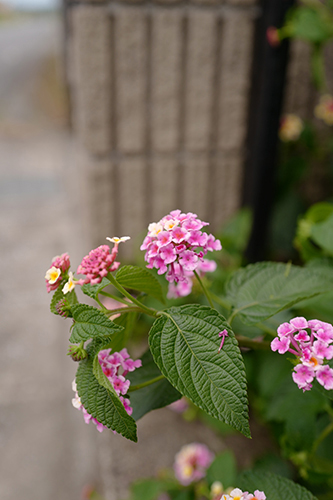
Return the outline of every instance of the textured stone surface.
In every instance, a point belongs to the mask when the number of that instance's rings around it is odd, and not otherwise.
[[[116,235],[115,218],[115,191],[116,187],[114,181],[114,166],[110,159],[104,158],[95,158],[88,154],[81,152],[81,154],[77,154],[76,161],[81,174],[79,182],[82,195],[82,199],[81,203],[83,216],[84,231],[93,248],[106,243],[105,239],[107,235],[111,237]]]
[[[147,19],[144,11],[139,8],[130,8],[118,9],[114,12],[115,26],[115,55],[116,95],[117,111],[116,115],[117,125],[117,147],[124,152],[142,152],[146,146],[146,113],[147,107],[146,103],[147,83]]]
[[[218,155],[214,161],[214,184],[211,188],[211,196],[213,196],[214,208],[213,216],[209,220],[212,226],[215,231],[219,230],[224,223],[231,217],[240,206],[243,175],[243,160],[242,155],[237,152],[235,153],[227,153]]]
[[[152,161],[152,186],[151,195],[152,199],[151,222],[160,220],[165,215],[176,208],[177,208],[178,199],[179,172],[178,163],[175,158],[157,158]]]
[[[137,240],[145,230],[148,224],[146,217],[147,206],[146,185],[146,176],[145,172],[146,166],[146,161],[141,158],[128,158],[119,162],[118,167],[118,182],[117,186],[118,192],[116,218],[117,216],[119,236],[129,235],[131,240],[122,245],[121,254],[125,258],[130,258],[137,249],[141,240]]]
[[[179,144],[180,100],[181,61],[182,17],[179,12],[165,9],[155,10],[153,16],[152,39],[152,80],[151,123],[152,147],[154,151],[173,151],[177,149]]]
[[[99,447],[100,463],[103,464],[102,475],[104,479],[104,491],[107,500],[118,500],[122,498],[127,498],[129,484],[135,479],[154,476],[161,468],[172,467],[175,455],[183,445],[195,442],[205,442],[212,451],[217,452],[221,451],[225,448],[221,438],[217,437],[212,430],[206,428],[198,422],[187,423],[179,415],[167,409],[163,409],[147,414],[138,423],[138,444],[126,440],[120,436],[103,433],[98,439]],[[165,434],[167,429],[172,431]]]
[[[250,16],[241,12],[233,11],[228,14],[223,23],[222,29],[221,52],[221,73],[220,80],[218,144],[221,149],[239,148],[243,145],[246,129],[246,117],[248,101],[248,94],[250,82],[250,69],[252,54],[252,43],[254,23]]]
[[[294,40],[291,42],[290,53],[290,58],[288,66],[286,83],[284,112],[294,113],[303,118],[313,118],[313,109],[314,91],[311,80],[310,60],[311,54],[311,48],[309,44],[304,41],[298,40]]]
[[[183,172],[182,176],[183,180],[182,189],[181,204],[180,209],[186,212],[190,211],[198,214],[199,217],[206,221],[208,216],[207,209],[207,202],[210,195],[208,191],[209,180],[208,171],[209,160],[205,154],[187,156],[184,161],[182,166]]]
[[[188,40],[186,58],[186,85],[185,100],[186,104],[185,113],[185,148],[192,151],[206,150],[209,146],[211,126],[212,103],[213,97],[212,93],[213,87],[215,35],[216,19],[216,14],[213,12],[195,10],[189,12],[188,25]]]
[[[72,35],[71,40],[72,46],[70,51],[72,74],[70,75],[72,84],[72,93],[74,104],[73,110],[74,128],[80,140],[87,149],[93,153],[102,154],[111,149],[111,59],[110,55],[111,27],[110,21],[105,7],[101,6],[79,5],[73,8],[71,12]]]

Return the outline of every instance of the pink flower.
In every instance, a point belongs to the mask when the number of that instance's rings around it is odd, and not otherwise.
[[[302,317],[297,317],[290,320],[290,323],[284,323],[277,328],[278,335],[271,343],[271,349],[282,354],[288,351],[297,356],[299,362],[294,369],[292,376],[295,383],[304,391],[312,388],[311,384],[314,378],[327,389],[333,388],[333,370],[326,364],[324,364],[324,360],[329,360],[333,358],[333,339],[333,327],[331,324],[317,320],[307,320]],[[310,334],[306,331],[310,329]]]
[[[277,351],[277,349],[280,354],[283,354],[288,351],[290,345],[290,341],[289,338],[285,337],[284,336],[281,340],[277,337],[273,339],[273,340],[271,343],[271,348],[273,351]]]
[[[148,228],[148,233],[143,242],[140,248],[146,251],[145,258],[149,269],[156,268],[159,275],[167,273],[166,277],[170,284],[169,289],[168,297],[186,296],[191,292],[192,286],[192,278],[194,275],[194,271],[211,272],[215,270],[216,264],[209,261],[204,261],[203,257],[209,251],[221,250],[220,240],[216,240],[214,236],[201,231],[202,228],[208,224],[198,219],[196,214],[192,213],[183,213],[179,210],[175,210],[164,217],[157,223],[151,223]]]
[[[205,445],[197,443],[193,443],[182,447],[175,457],[174,469],[176,477],[181,484],[185,486],[201,479],[205,476],[207,469],[213,460],[214,456]]]
[[[47,292],[54,291],[58,288],[62,280],[67,277],[67,272],[70,267],[70,258],[67,252],[62,254],[62,255],[54,257],[52,260],[51,267],[47,271],[45,277]]]
[[[301,363],[294,368],[294,371],[292,375],[294,381],[298,386],[301,389],[305,390],[309,390],[312,386],[310,385],[314,378],[314,370],[311,368]]]
[[[332,369],[327,365],[322,365],[324,366],[320,366],[316,372],[316,378],[321,385],[327,390],[332,390],[333,388],[333,369]]]
[[[279,33],[276,27],[271,26],[271,27],[268,28],[266,32],[266,36],[269,44],[274,48],[279,46],[281,42],[280,43]]]
[[[90,251],[88,255],[84,257],[80,265],[79,265],[76,273],[86,275],[85,280],[80,280],[80,284],[85,284],[89,283],[93,285],[100,283],[103,277],[106,277],[108,273],[117,270],[120,264],[119,262],[115,262],[118,250],[118,245],[114,246],[111,252],[108,245],[102,245],[97,248]]]

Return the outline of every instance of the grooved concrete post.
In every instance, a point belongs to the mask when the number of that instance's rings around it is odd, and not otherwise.
[[[212,230],[216,231],[240,205],[243,161],[254,21],[258,13],[255,0],[193,0],[185,3],[181,0],[139,1],[114,0],[70,5],[70,63],[74,129],[78,142],[79,156],[83,172],[82,194],[87,204],[85,218],[92,244],[102,244],[106,235],[129,234],[134,238],[144,231],[148,223],[157,220],[167,212],[177,207],[186,211],[196,211],[201,218],[210,221]],[[132,255],[131,243],[122,248],[128,258]]]

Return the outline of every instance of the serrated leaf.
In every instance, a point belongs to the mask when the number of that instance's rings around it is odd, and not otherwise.
[[[72,333],[70,338],[70,342],[79,343],[77,342],[85,341],[91,338],[101,337],[114,334],[124,329],[122,326],[116,324],[109,319],[100,311],[94,307],[83,304],[79,304],[72,307],[73,320]]]
[[[151,296],[163,303],[165,302],[161,285],[155,277],[146,269],[135,266],[126,265],[120,268],[117,273],[116,278],[119,284],[125,288],[131,289],[146,293],[146,294]]]
[[[234,309],[233,316],[238,315],[247,325],[254,325],[303,300],[333,290],[333,270],[329,271],[320,269],[303,268],[287,264],[268,262],[264,262],[250,265],[234,273],[226,287],[227,300],[233,304]]]
[[[98,284],[94,285],[88,284],[84,284],[81,288],[82,292],[95,300],[98,294],[111,283],[106,277],[103,277],[101,282]]]
[[[87,412],[104,425],[131,440],[137,442],[136,425],[132,417],[128,415],[122,403],[116,393],[100,384],[93,373],[93,357],[89,356],[88,358],[80,362],[76,377],[77,390],[82,403]],[[103,377],[107,380],[102,371]]]
[[[59,314],[56,309],[56,304],[61,300],[65,298],[71,306],[78,303],[78,301],[75,290],[73,290],[65,295],[62,291],[62,289],[67,280],[63,280],[60,284],[58,288],[54,293],[50,304],[50,309],[53,314],[59,315]]]
[[[161,316],[154,323],[149,333],[149,345],[155,361],[161,371],[176,389],[191,400],[195,404],[212,416],[224,422],[250,437],[247,408],[246,378],[243,359],[233,332],[223,316],[219,314],[216,310],[209,307],[197,305],[187,305],[179,307],[174,307],[161,312]],[[218,352],[221,338],[217,335],[225,329],[229,332],[222,349]]]
[[[133,407],[133,417],[136,421],[149,412],[156,409],[164,407],[183,397],[170,383],[165,377],[163,379],[135,391],[129,393],[132,409]],[[147,382],[161,376],[161,373],[154,361],[150,351],[148,349],[141,357],[142,365],[143,366],[128,374],[127,377],[131,382],[131,386],[133,386]]]
[[[286,478],[267,472],[258,472],[246,471],[240,475],[238,482],[238,486],[242,489],[253,493],[255,490],[264,491],[267,500],[279,500],[283,499],[294,500],[317,500],[314,495],[303,487]]]

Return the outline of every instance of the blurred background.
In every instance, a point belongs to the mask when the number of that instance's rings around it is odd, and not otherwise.
[[[68,330],[60,318],[51,317],[43,278],[53,256],[68,251],[75,269],[89,249],[105,243],[105,236],[130,235],[132,240],[120,249],[123,261],[137,260],[139,243],[149,222],[157,221],[173,208],[196,212],[201,219],[210,221],[212,232],[221,233],[225,224],[244,206],[251,208],[253,222],[246,253],[248,262],[269,257],[284,261],[294,257],[292,242],[298,217],[310,204],[332,197],[331,164],[323,154],[314,153],[313,125],[306,125],[302,144],[296,147],[278,139],[281,117],[290,112],[316,124],[312,114],[319,95],[311,80],[311,46],[304,40],[285,41],[275,48],[266,41],[267,27],[280,26],[293,0],[66,0],[62,5],[54,0],[2,0],[0,6],[0,183],[1,270],[0,299],[1,318],[0,417],[0,500],[79,500],[86,485],[98,485],[108,500],[124,499],[129,481],[143,474],[149,475],[168,464],[182,443],[205,440],[215,452],[231,443],[196,423],[190,428],[178,415],[167,410],[146,416],[139,424],[142,443],[134,445],[115,435],[98,434],[93,426],[87,426],[71,405],[71,383],[76,367],[66,355]],[[232,436],[232,444],[243,467],[250,463],[245,438]],[[332,60],[333,47],[331,43],[324,49],[328,89],[333,90]],[[252,453],[259,453],[267,444],[261,430],[253,429]],[[167,444],[163,440],[163,428],[175,429]]]

